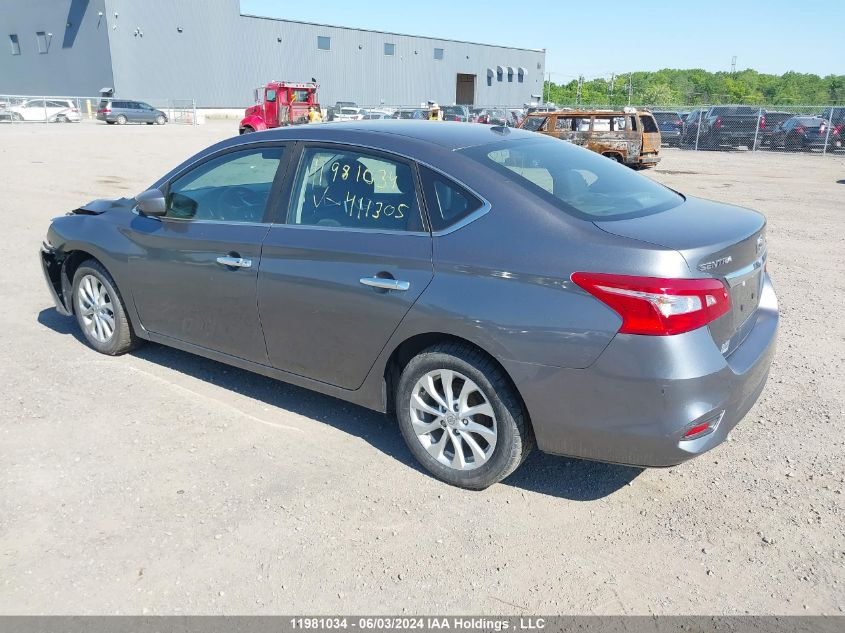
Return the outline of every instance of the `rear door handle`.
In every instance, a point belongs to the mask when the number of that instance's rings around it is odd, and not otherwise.
[[[239,257],[226,256],[216,257],[217,263],[225,267],[242,268],[250,268],[253,260]]]
[[[390,278],[372,277],[364,277],[359,280],[361,284],[368,286],[386,290],[405,291],[409,290],[410,286],[409,282]]]

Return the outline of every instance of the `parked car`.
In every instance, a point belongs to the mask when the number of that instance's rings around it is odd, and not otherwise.
[[[462,105],[453,105],[449,106],[440,107],[443,113],[443,120],[448,121],[452,121],[469,122],[471,119],[471,114],[468,106]]]
[[[482,109],[477,115],[475,122],[483,124],[494,125],[512,125],[513,123],[508,111],[504,109]]]
[[[795,116],[780,124],[773,130],[769,142],[772,149],[783,149],[791,151],[818,149],[823,149],[827,143],[830,149],[838,149],[841,145],[841,134],[832,128],[828,133],[828,123],[826,119],[820,117],[804,116]]]
[[[769,146],[771,141],[772,134],[779,125],[792,117],[797,116],[793,113],[776,111],[765,111],[761,117],[760,128],[758,134],[758,145],[763,146]]]
[[[423,119],[427,120],[429,116],[429,111],[421,108],[410,109],[404,108],[406,109],[398,109],[393,113],[392,118],[397,119]]]
[[[709,108],[697,108],[686,114],[684,118],[684,123],[682,128],[681,143],[686,145],[695,146],[696,142],[700,140],[699,125]]]
[[[684,123],[679,112],[671,111],[654,111],[652,113],[656,121],[660,131],[662,144],[679,147],[681,143],[681,137]]]
[[[355,102],[347,101],[337,101],[334,106],[330,106],[327,110],[327,121],[333,121],[339,113],[342,108],[357,108],[357,104]]]
[[[364,119],[367,113],[366,109],[354,107],[342,107],[336,113],[334,119],[336,121],[351,121]]]
[[[526,130],[538,132],[585,147],[606,157],[634,168],[654,167],[659,161],[659,151],[661,143],[661,135],[655,119],[650,112],[627,108],[623,110],[585,111],[568,110],[549,113],[536,112],[525,117],[520,127]]]
[[[82,120],[81,113],[72,99],[37,98],[25,100],[17,105],[9,105],[3,113],[6,120],[24,122],[78,122]]]
[[[163,125],[168,122],[168,117],[164,112],[143,102],[119,99],[101,99],[95,118],[110,124],[123,125],[127,123],[141,123]]]
[[[717,149],[723,146],[737,147],[744,146],[753,150],[755,137],[759,136],[758,132],[762,114],[758,107],[729,105],[727,106],[712,106],[701,119],[701,131],[699,141],[699,148],[712,149]]]
[[[410,451],[431,474],[452,484],[478,490],[504,478],[522,463],[535,443],[549,453],[643,466],[666,466],[683,462],[720,444],[761,395],[774,351],[778,317],[777,302],[766,269],[765,218],[754,211],[682,195],[573,144],[520,130],[474,125],[441,126],[418,120],[287,127],[226,139],[188,159],[134,198],[94,201],[52,221],[39,255],[47,286],[60,313],[74,316],[88,345],[105,355],[120,355],[148,339],[395,415]]]
[[[363,117],[364,120],[383,119],[388,119],[392,118],[392,113],[385,112],[381,111],[368,111]]]

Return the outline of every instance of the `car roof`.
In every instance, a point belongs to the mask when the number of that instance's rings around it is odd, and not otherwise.
[[[248,140],[281,140],[324,141],[365,145],[381,144],[379,138],[386,145],[392,145],[399,139],[411,149],[414,144],[439,146],[448,150],[454,150],[497,142],[507,139],[537,138],[536,133],[498,126],[485,126],[471,123],[392,119],[380,119],[344,122],[334,122],[330,124],[282,127],[250,134]],[[245,137],[235,137],[233,143],[239,139],[243,142]]]

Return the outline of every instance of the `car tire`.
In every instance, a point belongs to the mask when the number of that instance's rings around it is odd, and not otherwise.
[[[112,277],[98,261],[90,259],[82,263],[74,274],[72,289],[72,308],[83,335],[90,346],[98,352],[113,356],[123,354],[137,347],[141,341],[135,334],[129,321],[123,300]]]
[[[249,134],[254,132],[255,130],[250,126],[245,126],[242,131],[241,134]]]
[[[443,343],[426,349],[410,360],[401,373],[395,392],[396,415],[401,432],[410,451],[421,465],[435,477],[451,485],[473,490],[481,490],[506,478],[523,462],[533,447],[534,439],[524,406],[514,388],[495,361],[481,351],[460,343]],[[461,413],[476,411],[462,419]]]
[[[115,122],[119,125],[124,125],[128,122],[126,116],[122,115],[118,115],[115,120]]]
[[[11,115],[11,120],[14,122],[19,122],[23,121],[23,116],[18,113],[14,112]]]
[[[114,121],[110,121],[106,120],[105,123],[109,125],[113,125],[115,123]]]
[[[163,115],[158,115],[155,120],[155,124],[158,125],[165,125],[167,122],[167,118]]]

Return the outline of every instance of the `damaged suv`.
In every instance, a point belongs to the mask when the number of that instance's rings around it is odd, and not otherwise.
[[[661,160],[658,156],[661,144],[661,136],[659,128],[652,114],[646,111],[638,111],[633,108],[626,108],[620,111],[588,111],[566,110],[554,112],[535,112],[526,117],[520,126],[523,129],[538,132],[576,144],[616,161],[634,168],[654,167]]]

